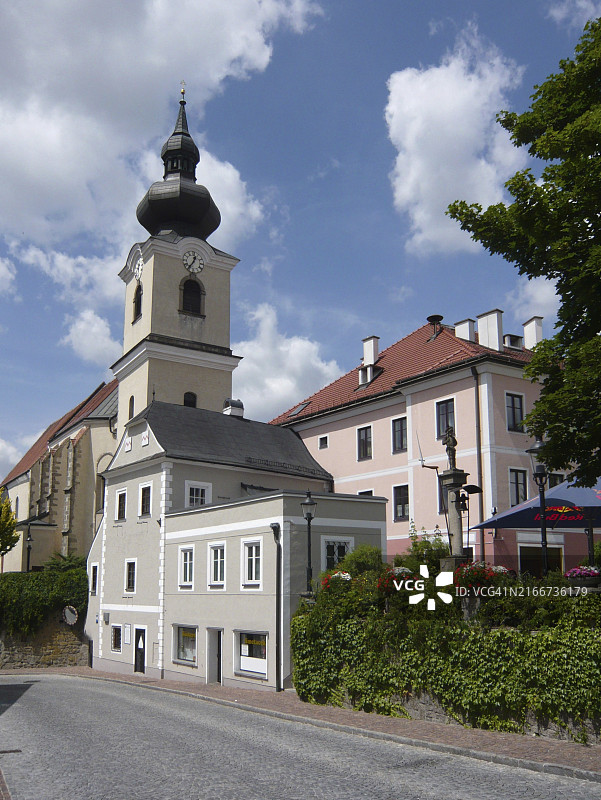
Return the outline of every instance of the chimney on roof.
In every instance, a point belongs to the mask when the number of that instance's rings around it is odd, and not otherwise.
[[[538,316],[534,316],[523,324],[524,338],[524,347],[527,349],[532,349],[537,344],[542,341],[543,336],[542,331],[542,327],[543,317]]]
[[[503,330],[502,319],[503,311],[498,309],[494,309],[484,314],[478,315],[478,340],[480,345],[499,351],[503,350]]]
[[[229,398],[224,401],[223,414],[228,415],[244,418],[244,408],[243,403],[239,400]]]
[[[466,341],[475,342],[475,320],[469,318],[455,323],[455,336]]]
[[[374,377],[374,366],[377,361],[379,353],[379,336],[372,335],[363,339],[363,354],[362,365],[359,369],[359,386],[370,383]]]
[[[372,335],[362,340],[363,342],[363,366],[373,366],[377,361],[379,353],[379,336]]]

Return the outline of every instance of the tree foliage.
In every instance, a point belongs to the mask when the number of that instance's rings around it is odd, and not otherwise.
[[[12,510],[10,500],[7,494],[0,487],[0,556],[4,556],[15,547],[19,539],[20,535],[16,530],[16,517]]]
[[[549,468],[571,470],[580,483],[591,486],[601,473],[601,37],[601,19],[588,22],[572,59],[561,60],[558,71],[534,89],[530,109],[522,114],[504,111],[496,119],[510,134],[515,147],[527,146],[529,154],[546,165],[538,178],[530,168],[517,172],[505,185],[514,202],[507,205],[500,203],[483,210],[481,205],[457,201],[449,206],[448,213],[492,254],[499,254],[530,278],[542,277],[555,281],[560,303],[555,336],[537,345],[525,375],[542,383],[540,398],[526,420],[528,432],[546,437],[542,455]]]

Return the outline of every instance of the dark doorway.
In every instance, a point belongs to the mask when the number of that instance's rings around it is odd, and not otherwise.
[[[139,628],[135,628],[135,634],[134,638],[135,646],[134,672],[145,673],[145,663],[146,659],[145,654],[145,636],[146,632],[145,629]]]

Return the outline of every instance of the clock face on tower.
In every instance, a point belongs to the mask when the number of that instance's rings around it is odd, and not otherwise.
[[[198,273],[203,269],[204,263],[200,253],[194,250],[190,250],[185,252],[182,258],[183,264],[190,273]]]
[[[139,281],[141,277],[143,269],[144,263],[142,258],[140,257],[137,261],[134,267],[134,274],[135,278]]]

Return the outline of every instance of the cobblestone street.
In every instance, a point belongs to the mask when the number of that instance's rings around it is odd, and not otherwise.
[[[187,693],[191,686],[160,683],[160,688],[177,691],[152,691],[159,684],[145,679],[120,682],[41,673],[0,675],[0,765],[10,794],[0,785],[0,800],[107,800],[181,798],[185,799],[246,797],[250,800],[310,798],[357,798],[424,800],[485,800],[495,798],[598,798],[601,779],[600,748],[431,723],[400,720],[302,704],[293,693],[248,692],[220,687],[196,687],[196,692],[213,694],[212,703]],[[530,769],[518,769],[519,758]],[[257,708],[261,713],[247,712],[246,706]],[[547,774],[542,769],[565,774]],[[579,774],[589,781],[569,776]],[[305,724],[293,718],[305,717]]]

